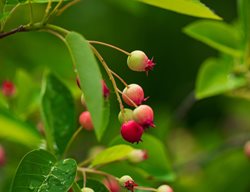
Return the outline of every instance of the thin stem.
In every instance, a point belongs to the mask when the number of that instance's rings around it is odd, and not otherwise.
[[[136,186],[133,188],[146,191],[155,191],[155,192],[158,190],[154,188],[150,188],[141,186]]]
[[[49,13],[52,6],[52,0],[49,0],[46,8],[45,13],[43,18],[42,23],[46,23],[48,21],[49,17]]]
[[[30,24],[32,25],[34,21],[33,18],[34,13],[33,15],[33,9],[32,5],[31,0],[29,0],[30,16]]]
[[[110,69],[110,72],[115,76],[128,88],[128,85],[123,78],[122,78],[116,73]]]
[[[118,92],[123,95],[132,103],[135,108],[139,106],[125,94],[123,94],[123,92],[121,90],[117,89]]]
[[[114,176],[105,172],[101,171],[88,168],[82,168],[78,167],[77,170],[81,172],[91,173],[104,176],[107,177],[111,177],[117,180],[119,179]]]
[[[79,0],[74,0],[72,1],[71,1],[64,6],[60,9],[58,10],[57,15],[61,15],[65,10],[77,3],[81,1]]]
[[[83,161],[78,164],[78,167],[82,167],[90,163],[93,159],[94,158],[89,158]]]
[[[110,44],[102,42],[96,41],[90,41],[92,40],[88,41],[90,44],[98,44],[113,48],[114,49],[115,49],[129,56],[130,56],[130,53],[120,48]]]
[[[118,101],[120,106],[120,110],[121,110],[123,114],[124,111],[124,107],[120,96],[118,92],[119,89],[118,88],[116,84],[116,82],[108,66],[103,58],[100,54],[95,48],[94,46],[90,45],[94,53],[99,60],[102,64],[109,77],[111,81]]]
[[[63,2],[63,0],[60,0],[54,8],[49,15],[49,17],[56,13],[57,12],[59,7],[60,7]]]
[[[49,30],[55,31],[59,33],[64,36],[66,36],[69,32],[69,31],[61,27],[54,25],[48,24],[43,28],[47,29],[51,29]]]
[[[87,177],[86,176],[86,172],[84,171],[82,171],[83,177],[83,188],[87,187],[86,186],[86,181]]]
[[[77,130],[73,135],[69,141],[67,145],[63,154],[64,159],[65,158],[69,149],[73,142],[81,131],[82,129],[82,127],[78,128]]]
[[[11,31],[0,33],[0,39],[4,38],[13,34],[20,32],[24,32],[28,31],[26,28],[26,26],[22,25],[16,28],[11,30]]]
[[[11,9],[12,10],[8,13],[8,17],[7,18],[3,20],[1,28],[0,32],[1,30],[2,32],[5,25],[8,20],[8,18],[12,17],[11,16],[19,6],[20,4],[19,2],[15,7]],[[7,6],[4,6],[4,13],[5,11],[5,7]]]

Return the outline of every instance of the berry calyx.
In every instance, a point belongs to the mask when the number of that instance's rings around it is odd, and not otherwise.
[[[86,187],[84,188],[82,188],[81,191],[84,192],[94,192],[94,190],[90,188]]]
[[[128,55],[127,63],[129,68],[134,71],[147,71],[145,72],[152,70],[154,68],[155,64],[153,61],[153,59],[150,60],[144,52],[139,50],[136,50],[132,52],[131,52],[129,57]]]
[[[89,130],[89,131],[94,129],[94,128],[91,117],[90,112],[86,111],[84,113],[83,111],[79,117],[79,122],[82,127],[87,130]]]
[[[119,192],[121,191],[119,183],[117,182],[118,181],[112,178],[108,178],[103,180],[103,184],[108,188],[110,192]]]
[[[130,121],[123,123],[121,127],[121,134],[124,140],[125,140],[131,143],[137,142],[138,144],[141,140],[142,142],[141,138],[144,131],[142,126],[135,122],[136,121],[131,120]]]
[[[4,81],[2,84],[1,90],[3,95],[7,97],[9,97],[13,96],[16,92],[16,88],[13,82],[9,81]]]
[[[138,186],[130,176],[126,175],[124,176],[122,176],[119,180],[120,185],[123,187],[124,187],[132,192],[134,192],[134,187],[137,186]]]
[[[122,123],[132,120],[133,120],[133,111],[131,109],[125,108],[124,107],[123,113],[121,110],[118,115],[118,118],[121,124]]]
[[[140,105],[143,101],[145,101],[144,95],[144,91],[143,91],[142,87],[137,84],[129,84],[131,85],[127,85],[129,86],[125,88],[124,89],[122,93],[122,97],[125,103],[129,105],[130,106],[134,106],[133,102],[136,104],[136,105]],[[130,101],[134,101],[132,102]]]
[[[170,186],[166,185],[161,185],[161,186],[157,188],[157,192],[173,192],[173,190]]]
[[[128,156],[128,160],[133,163],[138,163],[143,161],[147,159],[148,157],[147,151],[146,150],[134,149],[134,150],[130,152]]]
[[[154,118],[154,113],[152,109],[152,108],[147,105],[140,105],[140,106],[135,109],[134,108],[133,115],[133,119],[144,128],[152,127],[156,127],[155,126],[153,122]]]
[[[102,87],[103,95],[105,99],[109,97],[110,93],[110,91],[106,84],[104,80],[102,80]]]
[[[4,148],[0,145],[0,167],[5,165],[6,160],[5,156],[5,152]]]

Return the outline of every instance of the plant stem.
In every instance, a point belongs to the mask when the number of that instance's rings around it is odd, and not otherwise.
[[[87,159],[83,161],[78,164],[78,167],[82,167],[86,165],[92,161],[93,159],[94,158],[91,158]]]
[[[124,79],[123,79],[116,73],[110,69],[110,72],[115,76],[128,88],[128,84],[126,83]]]
[[[32,25],[34,21],[33,20],[33,15],[34,17],[33,13],[33,9],[32,5],[31,0],[29,0],[30,16],[30,24]]]
[[[81,172],[91,173],[104,176],[107,177],[111,177],[117,180],[119,179],[114,176],[105,172],[101,171],[88,168],[82,168],[78,167],[77,170]]]
[[[126,94],[123,94],[123,92],[117,88],[117,91],[121,94],[125,96],[133,105],[135,108],[139,106],[137,104],[136,105],[134,101],[129,98]]]
[[[64,11],[73,5],[81,1],[79,0],[75,0],[71,1],[64,6],[60,9],[58,10],[57,15],[61,15]]]
[[[136,186],[133,188],[146,191],[155,191],[155,192],[158,190],[154,188],[150,188],[141,186]]]
[[[44,23],[44,24],[48,21],[49,17],[49,12],[51,8],[52,2],[52,0],[49,0],[47,5],[43,19],[42,18],[42,23]]]
[[[88,41],[90,44],[98,44],[113,48],[114,49],[115,49],[129,56],[130,56],[130,53],[120,48],[110,44],[98,41],[90,41],[92,40]]]

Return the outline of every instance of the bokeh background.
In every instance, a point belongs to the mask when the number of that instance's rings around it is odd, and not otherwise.
[[[176,171],[176,179],[172,184],[176,192],[206,192],[210,191],[217,192],[250,192],[250,160],[244,155],[243,146],[249,137],[250,129],[250,101],[223,96],[217,96],[199,101],[195,101],[193,97],[196,77],[199,67],[204,60],[211,56],[217,56],[218,52],[207,46],[185,35],[182,31],[183,27],[200,19],[175,13],[133,1],[121,0],[82,0],[81,2],[65,11],[62,15],[52,20],[53,23],[82,34],[88,39],[106,42],[120,47],[128,51],[132,51],[137,49],[144,50],[157,64],[154,70],[147,76],[143,73],[137,73],[129,70],[126,65],[126,56],[115,50],[98,45],[96,46],[106,60],[110,67],[129,83],[138,83],[144,88],[145,92],[151,98],[146,102],[154,108],[156,129],[149,130],[149,133],[159,138],[164,144],[174,171]],[[21,70],[28,74],[36,85],[36,90],[40,91],[41,81],[44,71],[51,71],[59,76],[65,82],[75,95],[79,113],[82,109],[79,100],[80,93],[75,82],[75,76],[70,57],[64,44],[50,34],[39,32],[21,33],[0,40],[0,82],[7,79],[15,81],[17,72]],[[93,133],[83,132],[75,143],[71,153],[83,158],[92,146],[99,145],[106,145],[119,134],[119,124],[117,118],[119,107],[114,94],[111,88],[111,122],[102,141],[98,144]],[[29,149],[1,138],[0,143],[6,148],[7,162],[6,167],[0,167],[0,191],[8,191],[12,177],[20,159]],[[204,2],[227,22],[234,22],[237,17],[237,0],[218,1],[206,0]],[[29,15],[25,12],[26,6],[19,8],[6,27],[11,28],[27,21]],[[36,4],[35,9],[36,20],[42,17],[44,6]],[[31,123],[37,123],[38,115],[29,115],[26,119]],[[16,115],[20,115],[26,106],[22,108]],[[111,84],[104,75],[110,88]],[[122,84],[118,84],[122,90]]]

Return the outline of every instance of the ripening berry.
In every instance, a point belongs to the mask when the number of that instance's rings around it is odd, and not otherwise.
[[[108,98],[110,94],[109,88],[107,86],[104,80],[102,80],[102,89],[104,98]]]
[[[120,186],[117,180],[116,180],[112,178],[108,178],[103,180],[103,184],[108,188],[110,192],[119,192],[121,191]]]
[[[93,130],[94,128],[91,117],[90,112],[86,111],[84,111],[84,113],[83,111],[79,117],[79,122],[81,126],[87,130]]]
[[[130,176],[126,175],[124,176],[122,176],[119,180],[119,182],[121,186],[126,188],[127,189],[131,191],[134,191],[134,187],[137,186],[138,186]]]
[[[133,119],[144,128],[152,127],[156,127],[155,126],[153,122],[154,118],[154,114],[152,108],[147,105],[142,105],[138,106],[135,110],[134,108],[133,115]]]
[[[161,185],[161,186],[157,188],[157,192],[173,192],[173,190],[170,186],[166,185]]]
[[[246,156],[250,159],[250,141],[247,141],[244,146],[244,151]]]
[[[134,71],[149,71],[153,69],[155,65],[152,58],[151,61],[144,52],[139,50],[137,50],[132,52],[131,52],[127,59],[127,63],[129,68]]]
[[[123,90],[122,97],[125,103],[129,105],[130,106],[134,106],[132,102],[131,103],[131,99],[136,105],[140,105],[143,101],[145,101],[144,95],[144,91],[143,91],[142,87],[136,84],[131,84]]]
[[[0,167],[5,165],[5,163],[6,161],[4,148],[0,145]]]
[[[125,108],[124,109],[123,114],[121,110],[118,115],[118,118],[121,124],[122,123],[132,120],[133,120],[133,111],[131,109]]]
[[[82,188],[81,191],[84,192],[94,192],[94,190],[90,188],[86,187],[84,188]]]
[[[121,134],[123,138],[124,139],[129,142],[132,143],[137,142],[137,143],[141,141],[142,141],[141,138],[144,131],[142,126],[135,122],[136,121],[131,120],[131,121],[126,122],[122,124],[121,129]]]
[[[130,152],[128,156],[128,160],[133,163],[138,163],[143,161],[147,159],[148,157],[147,151],[146,150],[134,149],[134,150]]]
[[[1,90],[3,95],[7,96],[5,97],[10,97],[14,95],[16,92],[16,88],[13,82],[9,81],[4,81],[2,84]]]

